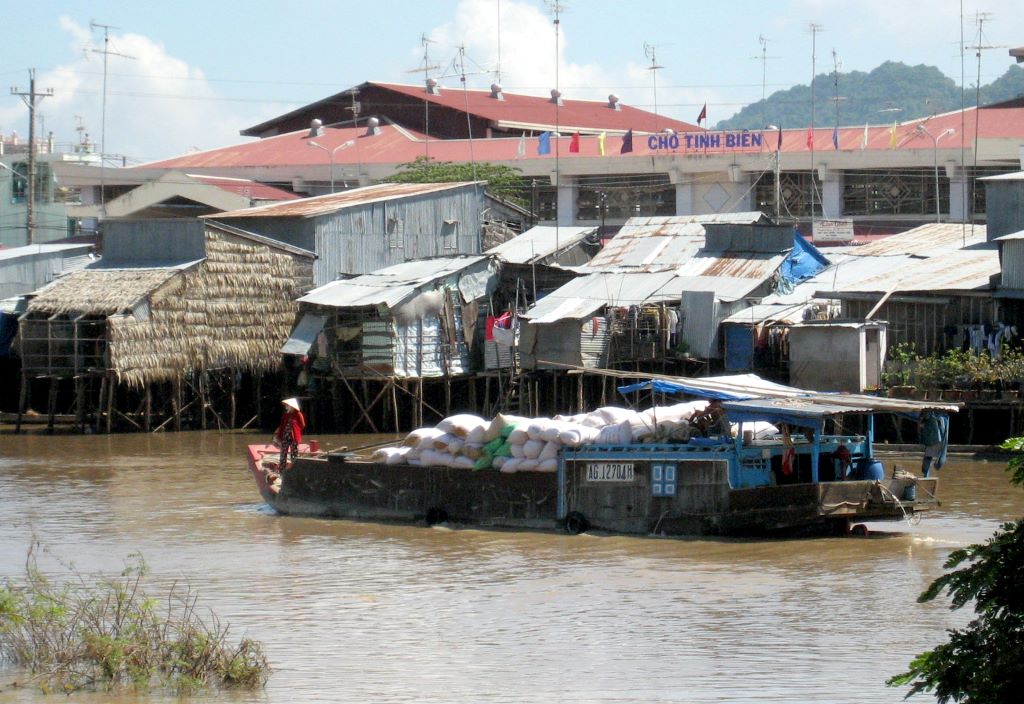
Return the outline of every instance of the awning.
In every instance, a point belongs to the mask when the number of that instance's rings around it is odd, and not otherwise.
[[[306,355],[325,324],[327,316],[323,314],[306,313],[301,319],[292,332],[289,338],[281,350],[281,354]]]

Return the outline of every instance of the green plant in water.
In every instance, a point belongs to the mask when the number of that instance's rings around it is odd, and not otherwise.
[[[100,579],[93,584],[76,572],[64,583],[54,583],[39,571],[36,559],[38,545],[34,545],[27,558],[25,577],[19,583],[9,579],[0,590],[0,657],[25,669],[41,691],[70,693],[81,690],[147,689],[164,686],[183,695],[210,687],[258,688],[264,685],[271,670],[260,643],[246,638],[233,645],[229,640],[229,628],[213,615],[201,617],[196,608],[197,596],[186,586],[173,585],[161,600],[148,597],[141,588],[147,568],[140,555],[131,555],[120,577]]]

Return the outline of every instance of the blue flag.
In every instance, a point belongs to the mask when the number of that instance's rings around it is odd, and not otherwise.
[[[834,149],[839,150],[838,141],[839,143],[838,127],[836,126],[833,131],[832,140],[834,147]]]
[[[539,155],[549,154],[551,150],[550,140],[551,136],[550,132],[545,131],[539,135],[538,150]]]
[[[622,145],[620,151],[622,154],[634,151],[633,150],[633,134],[632,129],[629,129],[623,137]]]

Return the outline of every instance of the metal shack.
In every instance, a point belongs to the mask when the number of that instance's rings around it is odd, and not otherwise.
[[[485,207],[484,185],[481,181],[431,184],[405,183],[384,183],[300,200],[216,214],[210,218],[315,252],[314,285],[321,286],[340,278],[365,274],[396,264],[420,259],[480,253],[482,220]]]
[[[352,279],[339,280],[313,290],[299,299],[301,318],[281,352],[301,362],[297,383],[312,395],[334,389],[330,396],[336,405],[347,399],[360,412],[354,420],[376,431],[391,423],[396,430],[402,427],[397,394],[401,392],[413,401],[402,406],[403,415],[412,406],[413,414],[407,419],[422,425],[425,379],[441,380],[445,382],[445,405],[450,405],[450,380],[471,373],[478,338],[482,339],[478,323],[497,280],[496,266],[489,256],[464,256],[430,259],[393,265]],[[345,409],[339,406],[336,413],[345,415]],[[382,417],[378,405],[386,409]]]

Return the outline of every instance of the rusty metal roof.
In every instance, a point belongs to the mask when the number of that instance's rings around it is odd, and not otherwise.
[[[853,252],[860,256],[883,255],[908,255],[920,257],[932,257],[944,253],[959,250],[964,247],[984,243],[986,239],[986,227],[982,225],[973,225],[957,223],[931,223],[858,247]]]
[[[569,227],[536,226],[489,250],[485,253],[494,255],[503,261],[510,263],[524,264],[537,261],[576,244],[598,230],[596,226],[573,226]]]
[[[217,220],[233,218],[275,217],[314,217],[331,213],[350,207],[376,202],[422,195],[475,185],[479,182],[454,182],[452,183],[383,183],[325,195],[216,214],[210,217]]]

